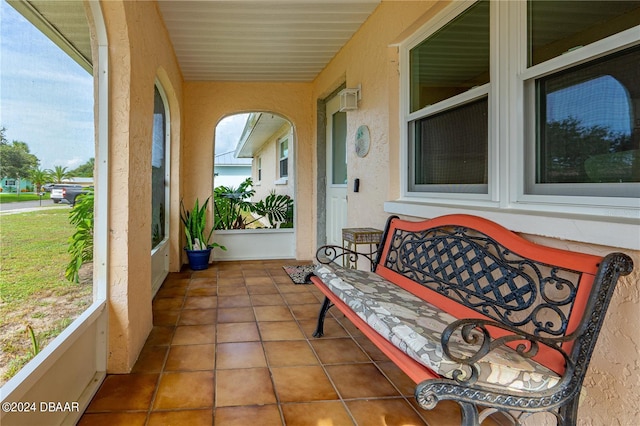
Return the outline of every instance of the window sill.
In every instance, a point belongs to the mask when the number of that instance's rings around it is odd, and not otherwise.
[[[275,181],[274,182],[275,185],[287,185],[288,181],[288,177],[283,177],[285,178],[281,178]]]
[[[573,241],[634,250],[640,250],[639,221],[633,218],[587,215],[532,211],[515,208],[503,208],[437,204],[407,200],[395,200],[385,202],[384,211],[388,213],[411,216],[422,218],[431,218],[448,214],[471,214],[481,216],[497,223],[515,232]]]

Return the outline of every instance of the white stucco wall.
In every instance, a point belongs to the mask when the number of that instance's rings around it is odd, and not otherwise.
[[[276,194],[287,195],[294,198],[295,178],[296,173],[295,154],[294,150],[295,144],[290,124],[285,124],[268,139],[254,157],[252,174],[254,183],[255,194],[252,199],[256,201],[264,199],[273,190]],[[279,141],[289,134],[289,145],[288,176],[285,183],[279,179]],[[262,157],[262,180],[258,184],[257,156]]]

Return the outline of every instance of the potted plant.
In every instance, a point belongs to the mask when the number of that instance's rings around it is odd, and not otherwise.
[[[212,227],[208,233],[206,233],[207,221],[207,216],[206,209],[211,197],[209,197],[201,206],[198,199],[196,199],[193,209],[189,210],[186,209],[183,202],[181,200],[181,220],[184,226],[187,243],[185,247],[185,250],[189,259],[189,263],[192,270],[202,270],[208,268],[209,261],[211,250],[217,247],[223,250],[227,248],[211,241],[214,229]]]

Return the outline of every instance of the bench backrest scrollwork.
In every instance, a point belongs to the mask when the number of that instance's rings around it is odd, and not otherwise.
[[[603,258],[595,256],[542,246],[528,241],[495,223],[475,216],[451,215],[421,222],[410,222],[390,217],[376,263],[376,272],[399,284],[459,318],[487,318],[542,338],[563,340],[584,325],[583,314],[590,300],[599,297],[591,293],[595,278]],[[560,373],[564,368],[564,361],[550,352],[540,361]],[[573,343],[561,342],[563,349],[569,352]]]

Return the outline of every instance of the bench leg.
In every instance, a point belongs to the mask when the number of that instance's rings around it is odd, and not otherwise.
[[[461,426],[479,426],[479,417],[477,407],[473,404],[470,403],[457,401],[461,408],[461,413],[462,417],[461,422]]]
[[[318,338],[323,336],[324,332],[324,321],[327,311],[333,306],[330,301],[327,297],[325,297],[318,316],[317,326],[315,331],[312,336]]]
[[[579,398],[577,395],[573,400],[560,408],[558,411],[558,426],[575,426],[577,421],[577,415]]]

